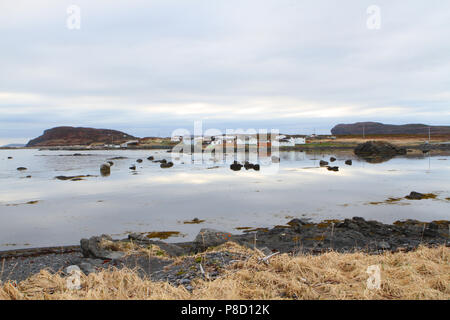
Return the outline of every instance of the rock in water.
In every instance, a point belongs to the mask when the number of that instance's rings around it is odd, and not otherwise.
[[[150,156],[146,159],[150,161],[154,160],[154,157],[153,156]]]
[[[326,162],[328,161],[320,160],[320,165],[321,167],[326,166],[330,163]]]
[[[326,168],[330,171],[337,171],[335,172],[339,171],[339,167],[335,166],[329,166]]]
[[[128,168],[131,170],[136,170],[136,166],[134,165],[133,165]]]
[[[169,168],[173,166],[173,163],[172,162],[168,162],[166,163],[162,163],[160,164],[160,168]]]
[[[110,168],[110,164],[106,163],[107,164],[102,164],[100,168],[100,171],[102,176],[109,176],[110,174],[111,169]]]
[[[240,171],[243,166],[244,165],[240,164],[236,161],[234,161],[233,164],[230,165],[230,169],[234,171]]]
[[[20,171],[24,171],[28,169],[24,167],[23,167],[18,167],[17,170]]]
[[[334,157],[330,157],[330,162],[332,162],[336,161],[336,158]]]
[[[144,161],[141,159],[137,159],[136,161],[137,163],[141,163]]]
[[[245,160],[244,167],[246,170],[253,169],[254,167],[255,166],[247,161],[246,162]]]
[[[352,165],[352,160],[346,160],[345,163],[347,165]]]
[[[405,197],[406,199],[413,200],[431,199],[437,198],[436,197],[436,195],[432,193],[423,194],[418,192],[412,191],[410,194]]]

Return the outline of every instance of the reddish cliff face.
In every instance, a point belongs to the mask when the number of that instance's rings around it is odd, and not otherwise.
[[[106,129],[83,128],[79,127],[70,127],[58,127],[50,129],[44,131],[43,135],[29,141],[26,147],[41,146],[60,146],[83,145],[89,145],[93,143],[111,143],[118,144],[129,140],[136,139],[135,137],[119,131]]]
[[[334,135],[360,135],[364,132],[366,135],[381,134],[414,134],[428,135],[429,127],[431,131],[431,134],[437,135],[443,135],[450,134],[450,126],[430,126],[422,124],[392,125],[374,122],[360,122],[352,124],[339,124],[334,127],[330,132]]]

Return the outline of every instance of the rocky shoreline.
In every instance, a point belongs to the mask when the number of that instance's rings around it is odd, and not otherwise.
[[[199,277],[216,278],[231,263],[248,259],[248,256],[228,250],[216,251],[212,249],[228,242],[233,242],[250,249],[257,249],[263,257],[275,253],[288,253],[293,255],[325,253],[331,250],[343,253],[361,251],[373,254],[378,254],[386,251],[395,252],[403,252],[416,249],[419,245],[432,246],[444,245],[449,246],[449,221],[435,221],[426,223],[414,220],[398,221],[392,224],[385,224],[375,221],[368,221],[359,217],[342,220],[326,220],[319,223],[312,223],[299,219],[293,219],[286,224],[269,229],[263,228],[248,230],[242,234],[234,234],[212,229],[201,229],[193,242],[169,243],[149,239],[145,233],[131,233],[126,239],[114,240],[107,235],[97,236],[80,240],[80,246],[72,246],[49,248],[25,249],[0,252],[0,281],[21,281],[45,268],[54,272],[63,271],[69,266],[77,265],[85,274],[113,267],[121,268],[126,267],[137,270],[144,276],[148,276],[156,281],[167,281],[174,285],[184,285],[188,290],[192,280]]]

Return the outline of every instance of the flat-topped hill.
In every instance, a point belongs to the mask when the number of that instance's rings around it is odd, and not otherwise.
[[[44,131],[43,135],[29,141],[26,147],[43,146],[60,146],[83,145],[89,145],[93,143],[111,143],[118,144],[129,140],[136,139],[135,137],[120,131],[107,129],[101,129],[77,127],[63,126],[61,127],[57,127],[50,129]]]
[[[432,135],[450,135],[450,126],[431,126],[423,124],[412,124],[398,125],[386,124],[375,122],[359,122],[351,124],[339,124],[335,126],[331,130],[332,135],[359,135],[363,134],[369,135],[382,134],[386,135],[393,134],[405,134],[424,135],[428,135],[429,127]]]

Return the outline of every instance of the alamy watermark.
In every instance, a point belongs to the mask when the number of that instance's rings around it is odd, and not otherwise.
[[[369,274],[369,278],[367,280],[367,289],[372,290],[377,290],[381,288],[381,269],[380,265],[372,265],[367,268],[367,269],[366,273]]]
[[[379,6],[375,5],[372,5],[368,7],[366,11],[367,15],[369,15],[366,22],[366,25],[369,30],[379,30],[381,27],[381,10]]]
[[[203,125],[202,121],[195,121],[193,132],[184,128],[180,128],[173,131],[171,135],[171,140],[178,143],[172,149],[171,154],[172,162],[178,164],[189,162],[198,165],[208,164],[212,165],[225,164],[231,164],[235,163],[250,166],[258,163],[258,169],[267,174],[276,173],[279,168],[279,149],[281,136],[278,129],[271,129],[270,131],[266,129],[226,129],[224,132],[218,129],[211,129],[203,130]]]
[[[70,275],[66,278],[66,287],[70,290],[80,290],[81,288],[81,270],[78,266],[74,265],[67,267],[66,272],[66,273]]]
[[[71,5],[67,7],[66,12],[67,14],[66,25],[69,30],[79,30],[81,27],[81,9],[79,6],[75,5]]]

